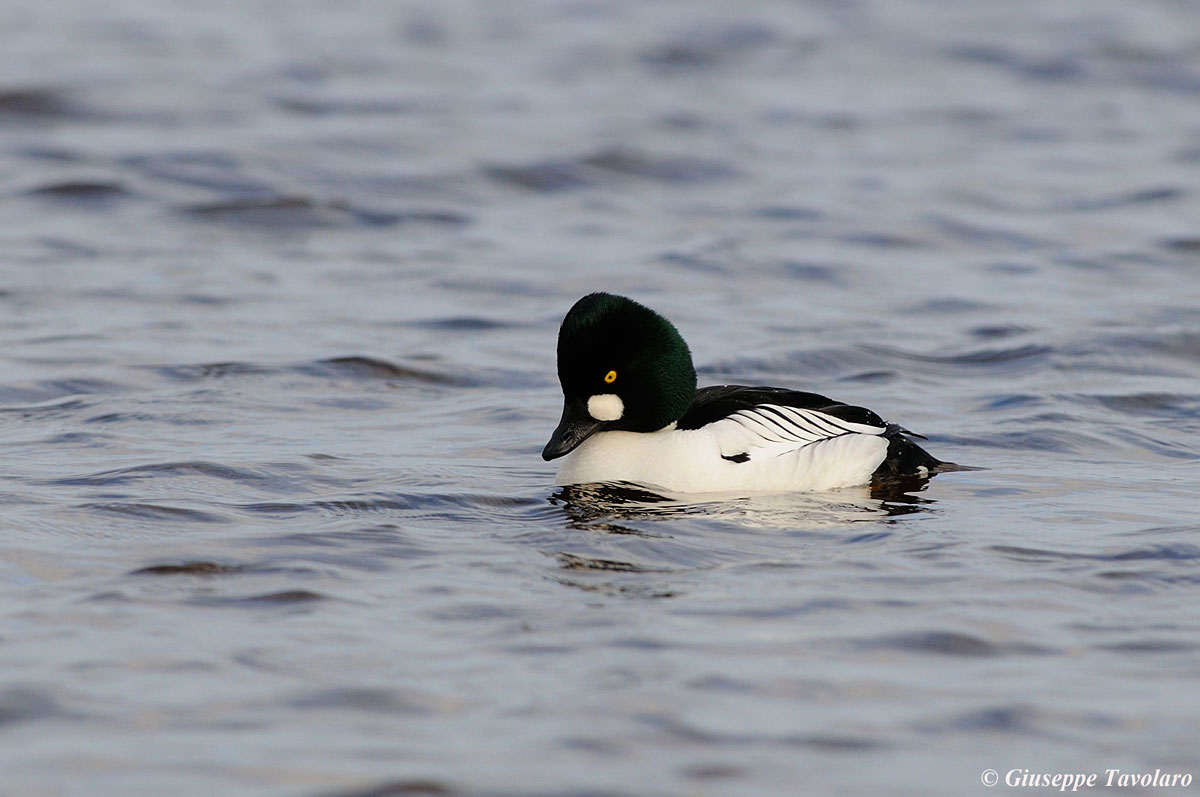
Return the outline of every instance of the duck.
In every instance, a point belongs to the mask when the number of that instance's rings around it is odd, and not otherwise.
[[[556,485],[631,484],[679,493],[826,491],[910,478],[927,479],[936,473],[958,467],[931,456],[912,439],[927,439],[881,417],[872,410],[836,401],[820,394],[766,386],[720,385],[699,388],[690,349],[675,326],[661,314],[625,296],[596,291],[576,301],[563,319],[557,339],[557,371],[563,395],[562,416],[541,454],[545,461],[562,459],[556,475]]]

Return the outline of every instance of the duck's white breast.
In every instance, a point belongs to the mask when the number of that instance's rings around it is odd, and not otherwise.
[[[596,433],[563,459],[556,480],[559,485],[626,481],[676,492],[769,491],[795,490],[806,491],[827,490],[866,484],[886,456],[888,441],[879,435],[849,434],[784,450],[751,450],[747,461],[737,462],[722,458],[716,435],[706,428],[640,433],[614,431]]]

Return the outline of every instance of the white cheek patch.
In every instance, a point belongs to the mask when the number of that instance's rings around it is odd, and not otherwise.
[[[614,394],[591,395],[587,403],[587,409],[590,416],[594,419],[600,421],[615,421],[622,417],[624,408],[621,398]]]

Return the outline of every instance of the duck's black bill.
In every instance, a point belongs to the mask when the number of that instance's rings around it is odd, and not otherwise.
[[[590,416],[582,402],[567,401],[564,406],[563,414],[557,427],[542,452],[543,459],[549,461],[568,454],[599,429],[601,423]]]

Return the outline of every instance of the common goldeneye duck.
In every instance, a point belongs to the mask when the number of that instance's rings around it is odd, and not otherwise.
[[[567,314],[560,328],[557,349],[558,373],[564,396],[563,416],[541,454],[546,461],[564,457],[555,480],[560,485],[627,481],[680,493],[729,491],[830,490],[909,476],[922,477],[957,466],[937,460],[908,438],[916,434],[883,420],[871,410],[838,402],[817,394],[770,387],[723,385],[698,389],[689,347],[669,320],[627,297],[595,292],[579,300]]]

